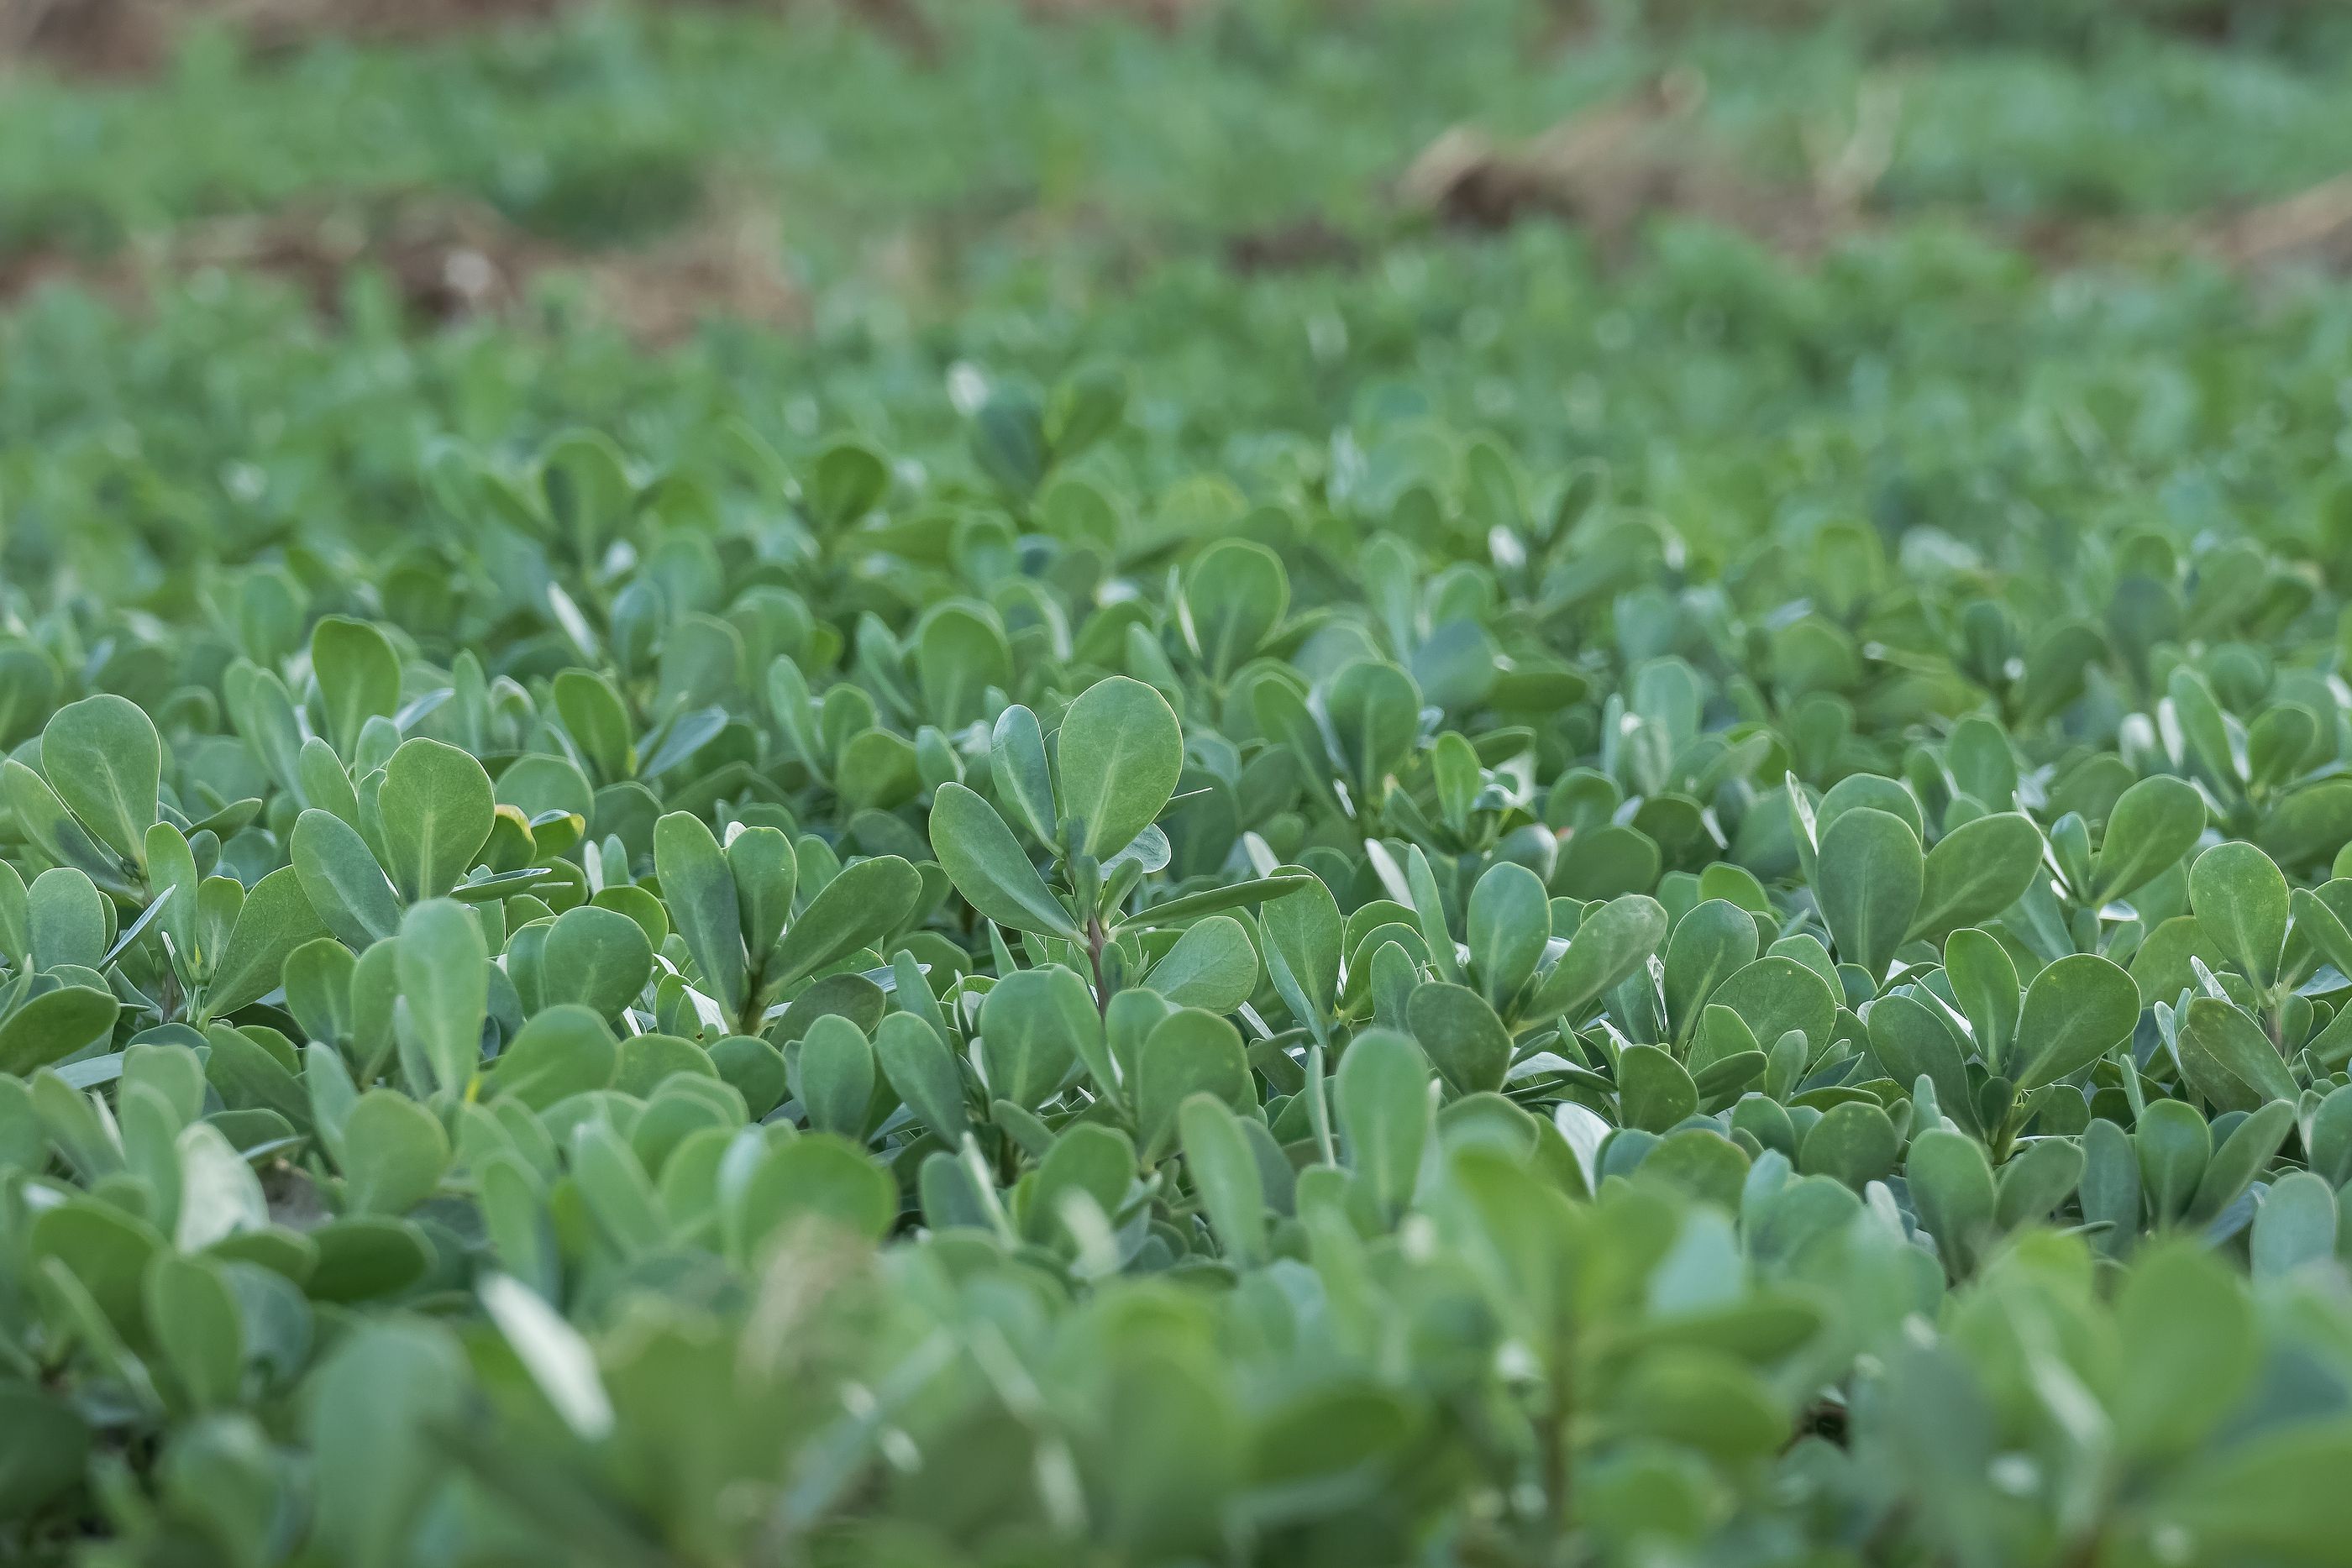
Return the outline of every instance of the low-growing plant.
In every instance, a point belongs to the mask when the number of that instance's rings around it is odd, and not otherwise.
[[[1338,1564],[2336,1564],[2352,1445],[2352,731],[2342,303],[2324,287],[2254,298],[2210,275],[2050,280],[1979,240],[1897,228],[1797,268],[1718,234],[1666,226],[1621,275],[1554,226],[1401,242],[1360,266],[1254,277],[1071,258],[1089,310],[988,250],[951,281],[980,305],[932,329],[855,290],[827,296],[805,340],[723,334],[653,359],[541,302],[522,323],[411,337],[364,279],[331,332],[232,279],[165,294],[146,319],[52,294],[0,329],[0,1561],[272,1568],[314,1563]],[[593,232],[606,157],[656,183],[723,135],[809,156],[760,47],[929,150],[961,101],[1026,101],[1056,73],[1167,142],[1154,103],[1211,107],[1286,72],[1397,127],[1477,98],[1529,33],[1506,5],[1225,12],[1168,41],[1078,26],[1033,58],[976,47],[922,68],[841,26],[596,13],[505,42],[244,64],[200,47],[167,81],[86,106],[95,126],[217,124],[226,186],[159,153],[90,211],[173,211],[349,175],[352,81],[436,121],[430,162]],[[1890,200],[1993,180],[2137,193],[2203,177],[2076,136],[2049,166],[1937,150],[1969,80],[2042,80],[2045,59],[1925,63]],[[1193,147],[1181,190],[1120,193],[1174,230],[1261,204],[1223,172],[1259,161],[1276,197],[1368,173],[1364,140],[1328,133],[1310,160],[1271,133]],[[966,168],[911,162],[868,192],[828,141],[819,208],[971,201]],[[275,69],[276,106],[332,100],[340,129],[309,140],[211,109]],[[2189,80],[2282,82],[2285,62],[2141,43]],[[1859,71],[1844,42],[1743,37],[1739,74],[1803,58]],[[47,203],[107,139],[0,174]],[[2140,100],[2092,60],[2058,123]],[[2189,138],[2243,98],[2214,89],[2150,135]],[[1528,67],[1495,89],[1532,120],[1558,85]],[[656,122],[583,123],[624,89]],[[455,67],[484,118],[437,119]]]
[[[2128,564],[2069,585],[2011,581],[2014,600],[2077,604],[2032,634],[1997,578],[1893,572],[1869,528],[1825,520],[1805,553],[1693,579],[1655,520],[1469,439],[1364,536],[1304,497],[1200,531],[1129,518],[1074,465],[1121,420],[1120,382],[1089,371],[1049,398],[983,406],[972,480],[919,481],[865,443],[836,442],[802,467],[735,435],[785,508],[729,508],[722,476],[644,471],[601,437],[561,436],[520,471],[451,450],[433,483],[480,545],[431,635],[385,617],[404,562],[310,580],[268,560],[215,574],[174,629],[63,598],[21,622],[5,656],[38,706],[0,771],[0,1146],[6,1422],[0,1482],[15,1550],[236,1563],[444,1560],[1560,1561],[2330,1561],[2341,1522],[2326,1479],[2347,1451],[2343,1194],[2352,1181],[2346,714],[2312,580],[2255,545],[2099,539]],[[2267,619],[2276,653],[2221,635],[2134,643],[2090,595],[2163,606],[2182,632],[2225,583],[2232,620]],[[132,667],[76,651],[128,635],[150,651]]]

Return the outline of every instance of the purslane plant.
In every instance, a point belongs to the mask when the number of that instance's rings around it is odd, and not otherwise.
[[[1684,1552],[1713,1561],[2327,1561],[2340,1522],[2319,1479],[2346,1456],[2342,1197],[2352,1180],[2346,710],[2329,670],[2221,643],[2134,650],[2073,620],[1999,660],[1999,602],[1879,570],[1872,535],[1830,524],[1809,567],[1757,570],[1703,592],[1625,538],[1648,526],[1570,478],[1548,523],[1509,454],[1482,438],[1399,525],[1356,546],[1360,595],[1297,604],[1291,573],[1331,547],[1308,509],[1234,538],[1132,546],[1017,411],[982,423],[981,487],[925,499],[866,446],[835,444],[806,472],[792,517],[710,527],[596,438],[560,439],[523,477],[462,465],[436,480],[538,590],[468,586],[486,635],[427,646],[394,621],[330,612],[268,563],[219,577],[209,620],[153,643],[178,695],[142,706],[62,658],[83,622],[37,615],[10,644],[49,706],[0,765],[0,1246],[6,1248],[0,1497],[15,1549],[226,1562],[714,1558],[1361,1561],[1395,1553],[1532,1563]],[[2143,550],[2140,595],[2200,591],[2188,561]],[[1599,560],[1619,574],[1605,604],[1570,588]],[[2250,592],[2286,561],[2230,555]]]
[[[1562,78],[1511,5],[1235,7],[1173,44],[1106,26],[914,63],[814,20],[587,12],[553,31],[404,55],[191,60],[154,90],[91,94],[86,136],[0,148],[37,232],[120,141],[156,154],[87,199],[98,226],[379,170],[383,123],[343,113],[358,69],[390,111],[435,125],[434,176],[588,229],[726,145],[797,168],[792,233],[947,203],[949,320],[813,267],[806,334],[723,333],[651,357],[536,295],[518,322],[411,337],[380,280],[351,279],[332,331],[243,279],[205,277],[139,315],[51,294],[0,330],[0,1561],[216,1565],[526,1563],[2336,1564],[2352,1522],[2352,793],[2342,291],[2038,270],[1979,237],[1887,225],[1800,267],[1672,222],[1617,273],[1574,231],[1530,222],[1491,243],[1400,235],[1357,264],[1241,276],[1184,256],[1403,160],[1408,121],[1548,119]],[[1911,105],[1885,199],[2160,202],[2165,190],[2269,189],[2280,112],[2318,128],[2333,58],[2142,42],[2081,68],[1977,50],[1905,65]],[[1169,266],[1057,255],[1050,289],[1005,257],[1047,243],[1019,219],[969,245],[974,162],[1055,192],[1056,225],[1194,200]],[[1879,67],[1838,42],[1750,36],[1709,70],[1732,115]],[[2070,29],[2082,19],[1926,9],[1853,28]],[[894,156],[845,158],[827,127],[852,104]],[[2037,84],[1999,129],[1970,107],[1992,81]],[[332,134],[287,137],[271,114],[327,100]],[[1269,133],[1231,132],[1244,77]],[[977,6],[952,39],[1015,36]]]

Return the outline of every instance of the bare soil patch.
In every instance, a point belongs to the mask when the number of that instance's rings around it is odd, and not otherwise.
[[[1705,220],[1735,229],[1789,255],[1812,256],[1863,224],[1865,201],[1886,161],[1893,102],[1864,99],[1851,138],[1819,150],[1810,182],[1772,181],[1744,168],[1700,138],[1696,117],[1706,90],[1701,78],[1680,72],[1566,120],[1524,142],[1500,141],[1470,126],[1450,129],[1425,149],[1398,180],[1400,204],[1450,225],[1492,231],[1537,214],[1569,222],[1588,232],[1605,258],[1622,260],[1647,221],[1662,214]]]
[[[1637,92],[1581,112],[1524,141],[1503,141],[1468,126],[1450,129],[1425,149],[1395,183],[1399,205],[1446,225],[1486,232],[1538,215],[1570,223],[1587,233],[1603,261],[1622,262],[1633,253],[1644,225],[1658,217],[1689,217],[1734,229],[1784,255],[1807,260],[1889,218],[1872,200],[1891,153],[1900,103],[1894,87],[1874,89],[1857,105],[1850,131],[1814,140],[1807,180],[1762,179],[1701,138],[1696,120],[1705,86],[1695,78],[1667,77]],[[2063,266],[2195,256],[2248,275],[2296,267],[2352,276],[2352,172],[2275,200],[2153,218],[2116,219],[2050,214],[2021,224],[2000,224],[1964,212],[1947,215],[1980,227],[2046,265]]]
[[[0,0],[0,59],[29,59],[69,75],[103,78],[136,77],[152,72],[168,59],[175,32],[199,19],[221,22],[241,30],[259,50],[279,50],[331,36],[370,41],[418,41],[458,31],[509,23],[544,21],[572,0]]]
[[[1353,236],[1317,215],[1233,235],[1226,243],[1226,263],[1234,272],[1250,275],[1349,266],[1361,260],[1363,246]]]
[[[581,252],[525,233],[481,204],[418,194],[360,206],[311,206],[188,225],[96,260],[42,252],[0,260],[0,305],[49,283],[68,282],[134,308],[158,288],[213,268],[260,274],[292,286],[329,319],[341,313],[351,277],[363,271],[382,276],[412,319],[436,324],[514,310],[527,302],[538,279],[555,275],[575,278],[594,309],[649,348],[675,345],[712,317],[776,328],[801,324],[805,302],[784,271],[774,214],[753,205],[721,205],[658,243],[629,249]]]
[[[2305,266],[2336,274],[2352,273],[2352,174],[2340,175],[2278,201],[2207,217],[2198,226],[2194,244],[2227,266],[2243,269],[2285,265]]]

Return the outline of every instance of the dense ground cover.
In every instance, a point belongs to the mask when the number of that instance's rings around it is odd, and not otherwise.
[[[1197,7],[1172,27],[941,9],[921,37],[833,12],[570,10],[527,28],[256,54],[215,19],[152,78],[0,83],[0,1561],[134,1563],[2333,1563],[2352,1447],[2352,304],[2327,268],[2349,50],[2324,7],[1903,7],[1794,16],[1402,3]],[[716,287],[648,333],[630,295],[700,287],[713,214],[749,213],[792,308],[746,327]],[[1486,233],[1415,203],[1407,168],[1460,121],[1532,193]],[[1663,71],[1676,108],[1594,159],[1517,138],[1605,124]],[[511,285],[452,299],[446,268],[483,246]],[[1753,192],[1816,204],[1817,235],[1753,221]],[[2303,227],[2258,246],[2237,220],[2284,200]]]

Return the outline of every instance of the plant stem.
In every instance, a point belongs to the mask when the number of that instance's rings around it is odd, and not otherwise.
[[[1563,1335],[1556,1349],[1554,1371],[1539,1420],[1538,1440],[1544,1497],[1544,1559],[1557,1561],[1559,1544],[1567,1531],[1573,1479],[1573,1456],[1569,1429],[1573,1406],[1574,1343],[1572,1335]]]
[[[1105,931],[1098,915],[1089,915],[1087,931],[1087,954],[1092,976],[1092,983],[1097,1004],[1098,1016],[1107,1016],[1108,996],[1102,965],[1102,953],[1107,940]]]

